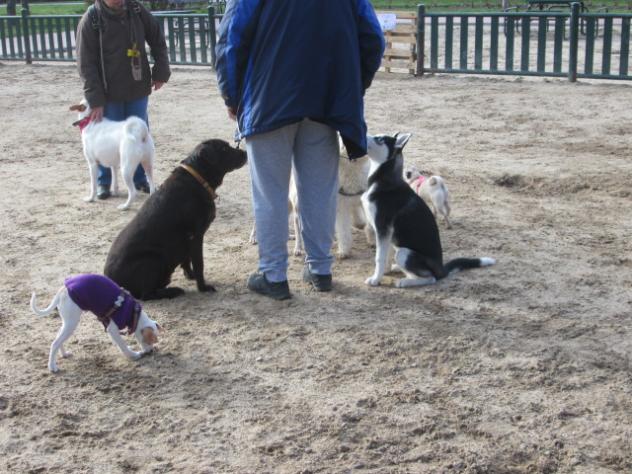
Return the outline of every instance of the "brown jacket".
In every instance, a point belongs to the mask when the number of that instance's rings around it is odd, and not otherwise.
[[[157,20],[138,2],[128,0],[128,9],[120,15],[115,15],[102,4],[101,0],[96,0],[94,6],[95,12],[86,11],[78,26],[76,42],[77,60],[80,76],[84,84],[84,95],[91,107],[100,107],[111,101],[129,101],[150,95],[152,81],[167,82],[170,74],[166,42]],[[128,49],[132,48],[133,38],[135,38],[140,55],[142,74],[141,81],[134,80],[132,73],[131,59],[128,55]],[[145,46],[146,41],[149,44],[154,63],[151,73]]]

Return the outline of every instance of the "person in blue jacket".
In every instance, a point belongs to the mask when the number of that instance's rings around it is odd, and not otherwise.
[[[237,120],[239,138],[245,138],[250,167],[255,221],[259,246],[259,269],[248,278],[248,289],[279,300],[291,298],[287,280],[288,200],[290,175],[293,167],[300,208],[300,219],[306,254],[303,279],[319,291],[329,291],[331,287],[332,246],[334,233],[338,185],[339,133],[351,160],[366,154],[366,131],[363,97],[380,65],[385,43],[379,23],[369,0],[234,0],[229,2],[219,28],[219,37],[216,48],[216,68],[218,85],[230,117]]]

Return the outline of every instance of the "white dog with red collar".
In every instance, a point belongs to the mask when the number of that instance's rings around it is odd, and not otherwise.
[[[138,117],[131,117],[123,121],[114,121],[104,118],[98,122],[90,121],[90,107],[85,99],[79,104],[70,106],[70,110],[79,112],[78,119],[73,125],[78,126],[81,132],[84,155],[89,165],[91,184],[91,193],[83,200],[90,202],[95,200],[97,192],[97,173],[99,164],[112,169],[111,195],[118,195],[118,172],[120,167],[122,176],[128,190],[127,201],[117,207],[123,210],[128,209],[137,194],[133,179],[134,174],[139,164],[143,166],[150,189],[150,195],[155,189],[153,178],[153,165],[155,152],[154,143],[146,123]]]
[[[414,168],[407,168],[404,172],[404,178],[414,191],[419,196],[429,205],[435,216],[439,213],[444,217],[447,227],[451,229],[451,223],[449,217],[451,209],[450,204],[450,197],[448,189],[442,177],[435,175],[426,176],[418,170]]]

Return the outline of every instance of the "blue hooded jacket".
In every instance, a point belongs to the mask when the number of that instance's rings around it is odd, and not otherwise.
[[[363,96],[380,65],[384,50],[384,38],[373,8],[368,0],[234,0],[229,2],[219,29],[219,37],[216,49],[216,69],[219,88],[227,106],[236,110],[241,138],[273,130],[306,118],[329,125],[340,133],[351,159],[366,155],[366,125],[364,119]]]

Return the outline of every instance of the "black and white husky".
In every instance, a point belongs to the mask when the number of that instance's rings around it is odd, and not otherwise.
[[[493,265],[495,260],[487,257],[479,258],[458,258],[450,261],[444,265],[438,228],[434,217],[428,206],[410,187],[403,179],[403,159],[402,150],[412,134],[398,134],[392,135],[367,136],[370,164],[368,188],[361,198],[366,215],[376,235],[375,272],[366,282],[370,287],[379,285],[385,272],[386,265],[390,262],[391,246],[395,249],[395,268],[404,272],[406,277],[396,283],[397,288],[432,284],[456,270]]]

